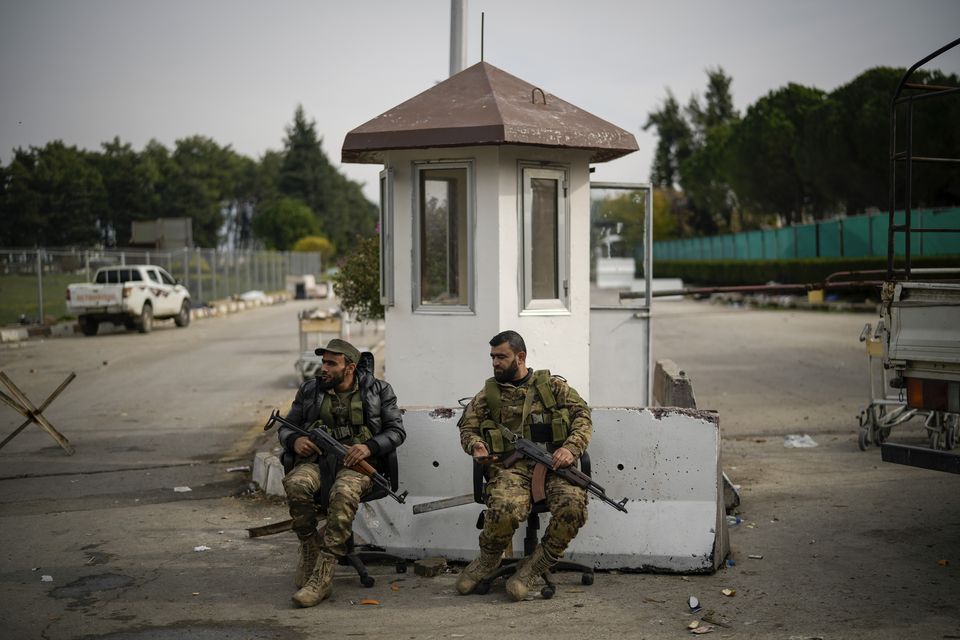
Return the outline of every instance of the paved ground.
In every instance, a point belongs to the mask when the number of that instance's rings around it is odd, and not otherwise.
[[[682,637],[694,618],[685,605],[691,594],[725,623],[709,636],[735,638],[942,638],[960,634],[954,595],[960,582],[960,525],[955,476],[885,465],[877,452],[857,450],[855,413],[865,397],[864,354],[855,337],[871,316],[743,310],[686,302],[657,304],[655,330],[656,356],[673,358],[693,377],[699,405],[720,410],[725,468],[743,488],[742,523],[731,530],[734,566],[709,576],[599,574],[595,585],[583,588],[576,575],[562,574],[556,598],[509,604],[500,585],[488,596],[456,597],[453,573],[430,579],[376,567],[377,585],[364,590],[350,571],[339,570],[332,599],[313,610],[295,610],[289,603],[294,542],[290,534],[250,540],[244,528],[284,518],[283,505],[242,493],[247,477],[225,469],[248,463],[261,421],[273,406],[285,406],[293,394],[297,303],[198,323],[186,330],[163,328],[148,336],[131,334],[51,340],[0,350],[0,367],[40,399],[72,369],[80,376],[48,413],[78,448],[77,456],[66,458],[45,435],[32,427],[0,452],[0,613],[6,637],[167,639],[355,637],[412,638]],[[784,449],[783,434],[806,432],[820,444],[814,449]],[[20,422],[6,410],[0,413],[0,434],[6,434]],[[919,444],[919,429],[908,426],[898,437]],[[180,485],[192,486],[191,493],[173,492]]]

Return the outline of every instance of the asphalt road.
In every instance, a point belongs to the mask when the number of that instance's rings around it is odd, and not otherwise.
[[[0,366],[38,402],[72,370],[79,377],[46,414],[78,449],[70,458],[33,426],[0,451],[0,611],[4,638],[210,639],[343,637],[390,638],[509,638],[610,637],[675,638],[687,635],[686,625],[696,618],[685,605],[692,594],[729,626],[716,628],[711,638],[942,638],[960,631],[953,595],[960,584],[960,513],[956,506],[956,476],[881,464],[878,452],[857,450],[855,413],[865,397],[864,353],[856,338],[868,315],[741,310],[688,302],[658,305],[654,327],[656,356],[672,358],[691,375],[700,406],[720,410],[724,467],[743,488],[742,523],[730,530],[735,565],[708,576],[601,573],[592,587],[582,587],[576,574],[560,574],[557,597],[509,604],[500,584],[487,596],[457,597],[452,572],[433,578],[394,574],[391,565],[372,568],[378,584],[365,590],[350,571],[339,568],[332,598],[314,609],[298,610],[289,605],[296,545],[291,533],[249,540],[245,528],[285,518],[283,503],[242,493],[249,476],[226,469],[250,463],[250,451],[265,442],[258,429],[273,406],[286,407],[296,388],[292,365],[297,354],[296,303],[196,323],[185,331],[163,326],[151,335],[121,334],[49,340],[0,350]],[[811,433],[820,445],[813,449],[784,449],[784,433]],[[5,408],[0,414],[0,434],[10,433],[20,420]],[[911,426],[895,436],[917,440],[920,430]]]

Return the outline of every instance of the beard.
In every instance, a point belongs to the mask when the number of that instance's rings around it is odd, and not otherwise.
[[[515,359],[510,366],[503,370],[494,372],[494,377],[497,382],[505,383],[514,381],[518,375],[519,369],[518,363]]]
[[[332,374],[328,377],[323,377],[322,374],[318,378],[318,389],[321,391],[326,391],[335,387],[345,379],[342,373],[338,376]]]

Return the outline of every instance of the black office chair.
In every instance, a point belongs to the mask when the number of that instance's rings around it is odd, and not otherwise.
[[[384,548],[369,544],[361,545],[358,551],[355,542],[353,532],[347,542],[347,555],[338,559],[338,564],[345,566],[349,565],[355,569],[358,575],[362,586],[368,588],[374,586],[375,580],[369,573],[365,565],[366,562],[393,562],[397,573],[406,573],[406,559],[394,554],[387,553]],[[380,473],[389,479],[391,488],[395,493],[398,489],[398,465],[396,451],[392,450],[383,458],[387,468]],[[314,495],[314,503],[321,514],[325,514],[329,503],[329,486]],[[361,503],[375,501],[387,496],[386,490],[374,484],[371,491],[362,497]],[[284,452],[281,456],[281,462],[287,474],[293,467],[293,457]]]
[[[539,514],[549,512],[548,503],[544,500],[532,504],[530,512],[527,518],[524,541],[524,558],[531,555],[539,541],[538,531],[540,524]],[[503,565],[485,577],[477,585],[473,592],[483,596],[488,593],[493,581],[501,577],[507,577],[515,573],[519,559],[511,558],[503,560]],[[562,560],[552,567],[554,571],[563,570],[580,571],[582,585],[592,585],[594,581],[594,567],[583,564]],[[475,462],[473,472],[474,501],[485,505],[486,471],[487,467]],[[556,586],[550,570],[541,574],[546,584],[541,590],[541,595],[546,599],[552,598],[556,591]],[[579,461],[580,468],[588,477],[592,471],[588,452],[584,452]],[[478,517],[476,528],[482,529],[484,525],[485,510]]]

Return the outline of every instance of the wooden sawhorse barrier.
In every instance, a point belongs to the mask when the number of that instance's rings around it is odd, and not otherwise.
[[[26,421],[0,443],[0,449],[4,446],[30,424],[34,423],[49,434],[68,455],[74,454],[75,450],[68,440],[54,428],[42,413],[60,394],[77,375],[73,372],[62,382],[37,409],[28,398],[13,382],[4,372],[0,371],[0,383],[7,387],[12,397],[0,390],[0,400],[25,417]]]

